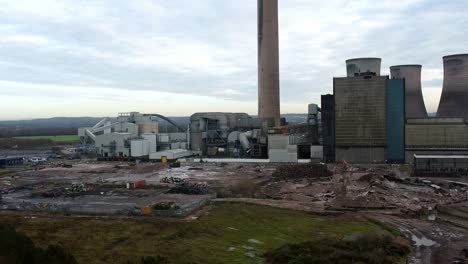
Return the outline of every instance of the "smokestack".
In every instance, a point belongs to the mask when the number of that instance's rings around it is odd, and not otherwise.
[[[347,71],[347,77],[352,77],[359,76],[365,74],[371,74],[376,76],[380,76],[381,66],[381,59],[379,58],[353,58],[355,59],[350,59],[346,61]]]
[[[437,114],[438,117],[446,118],[455,117],[463,117],[468,121],[468,54],[459,54],[457,55],[452,55],[443,57],[444,67],[444,78],[442,94]]]
[[[280,96],[279,73],[279,48],[278,25],[278,0],[258,0],[258,114],[260,118],[270,118],[274,119],[276,127],[280,125]]]
[[[397,66],[391,66],[390,68],[391,78],[396,79],[405,79],[405,110],[407,119],[416,118],[427,118],[427,111],[424,102],[421,85],[421,75],[422,65],[399,65]]]

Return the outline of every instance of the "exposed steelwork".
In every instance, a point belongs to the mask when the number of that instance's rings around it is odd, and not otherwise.
[[[258,114],[260,118],[271,118],[275,120],[275,125],[280,126],[280,95],[279,72],[279,48],[278,25],[278,0],[258,0]]]
[[[367,74],[378,76],[380,76],[381,68],[381,61],[383,61],[379,58],[353,58],[355,59],[350,59],[346,61],[347,71],[347,77],[352,77]]]
[[[444,67],[444,81],[442,94],[437,114],[438,117],[462,117],[468,120],[468,54],[459,54],[457,55],[452,55],[443,57]]]
[[[424,101],[422,92],[421,79],[421,73],[422,65],[399,65],[390,67],[391,79],[405,79],[405,115],[407,119],[418,118],[427,118],[427,112]]]

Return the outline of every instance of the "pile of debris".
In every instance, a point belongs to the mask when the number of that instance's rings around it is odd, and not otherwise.
[[[174,184],[181,184],[185,182],[185,179],[176,177],[165,177],[160,180],[161,183]]]
[[[70,186],[71,187],[65,188],[66,196],[78,196],[88,191],[88,189],[86,185],[82,183],[80,184],[73,184]]]
[[[179,207],[175,202],[163,202],[165,201],[158,203],[154,205],[153,204],[153,209],[156,210],[176,210],[180,209],[180,205]]]
[[[207,183],[194,183],[184,182],[180,184],[178,184],[174,187],[170,189],[168,193],[180,194],[195,195],[204,195],[209,194],[210,191]]]
[[[314,178],[329,177],[333,175],[331,171],[330,172],[325,164],[301,164],[299,165],[285,165],[279,166],[273,174],[273,178],[278,180],[285,179],[283,180],[291,179]]]
[[[305,165],[289,165],[278,168],[274,175],[274,181],[262,187],[262,194],[269,198],[302,202],[315,202],[323,204],[325,208],[336,210],[397,209],[401,212],[410,216],[425,216],[431,213],[437,206],[455,203],[468,200],[468,185],[458,182],[439,180],[430,180],[407,177],[396,172],[394,167],[385,167],[363,168],[347,166],[343,167],[338,166],[334,169],[335,173],[329,177],[321,177],[320,167],[310,168]],[[330,174],[328,170],[324,171],[324,176]]]

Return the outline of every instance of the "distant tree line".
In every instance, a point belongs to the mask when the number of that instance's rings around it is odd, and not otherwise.
[[[45,136],[66,135],[77,135],[78,130],[79,129],[74,127],[68,128],[61,127],[61,128],[54,127],[52,128],[0,128],[0,138],[7,138],[23,136]]]

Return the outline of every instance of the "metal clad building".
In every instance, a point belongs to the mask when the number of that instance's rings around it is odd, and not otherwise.
[[[386,123],[387,142],[386,157],[387,161],[394,162],[404,162],[405,158],[405,80],[398,80],[394,79],[387,81],[387,91],[386,96],[387,100]]]
[[[468,124],[464,123],[463,119],[459,119],[455,118],[447,119],[431,118],[433,119],[418,119],[408,120],[406,127],[406,144],[408,148],[468,148]]]
[[[353,163],[364,163],[385,162],[385,148],[387,140],[386,133],[386,89],[388,76],[360,76],[362,77],[342,78],[334,78],[335,114],[335,154],[336,160],[346,160]]]
[[[352,78],[334,78],[335,112],[336,144],[337,148],[341,146],[345,147],[354,146],[362,147],[377,146],[384,147],[386,143],[385,119],[386,105],[386,84],[388,77],[385,76],[381,77],[374,77],[367,79],[358,77]]]

